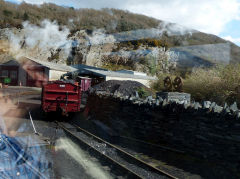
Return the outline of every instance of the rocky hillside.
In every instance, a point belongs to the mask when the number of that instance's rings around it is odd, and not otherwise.
[[[76,64],[81,63],[103,67],[115,70],[124,68],[143,71],[148,73],[153,74],[162,69],[171,70],[176,63],[179,68],[191,68],[197,66],[205,66],[210,67],[217,63],[235,63],[240,61],[240,48],[234,44],[224,40],[214,35],[204,33],[191,29],[186,28],[179,25],[158,20],[149,17],[120,10],[112,9],[92,10],[94,9],[78,9],[62,7],[52,4],[44,4],[39,6],[23,3],[19,5],[14,4],[0,0],[0,60],[4,61],[12,57],[17,58],[22,55],[31,56],[39,59],[51,61],[59,63]],[[165,60],[170,60],[171,64],[166,65]]]
[[[52,21],[56,20],[60,25],[64,25],[68,27],[72,33],[76,32],[76,31],[85,29],[92,30],[102,28],[106,29],[108,33],[133,30],[138,29],[143,29],[148,28],[157,27],[159,23],[159,20],[142,15],[135,14],[125,11],[114,9],[104,9],[100,10],[88,9],[75,9],[72,7],[68,8],[59,6],[53,4],[33,5],[25,3],[24,2],[19,5],[14,4],[9,2],[5,2],[4,0],[0,0],[0,28],[4,28],[15,27],[22,28],[22,21],[28,21],[32,24],[36,24],[39,25],[44,19],[48,19]]]

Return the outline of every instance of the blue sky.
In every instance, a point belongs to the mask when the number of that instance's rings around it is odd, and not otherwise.
[[[170,1],[162,0],[120,0],[122,1],[116,0],[25,0],[25,2],[35,4],[41,4],[45,2],[55,3],[59,5],[70,6],[77,8],[91,8],[100,9],[105,7],[122,9],[132,11],[130,12],[138,13],[153,17],[158,19],[176,23],[191,28],[207,33],[214,34],[231,41],[235,43],[240,46],[240,0],[174,0],[168,0]],[[24,0],[6,0],[9,1],[19,3]]]
[[[240,46],[240,21],[238,20],[233,20],[226,24],[226,25],[222,32],[218,35],[221,37],[223,37],[228,40],[232,41],[238,45]]]

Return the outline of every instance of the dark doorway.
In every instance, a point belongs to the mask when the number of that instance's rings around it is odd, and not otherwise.
[[[18,70],[19,72],[18,68],[19,70],[18,66],[3,66],[1,72],[1,79],[3,79],[7,77],[11,79],[11,82],[8,84],[12,86],[17,86],[18,84]]]

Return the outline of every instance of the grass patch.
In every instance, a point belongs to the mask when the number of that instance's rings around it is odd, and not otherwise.
[[[183,92],[190,93],[193,99],[200,102],[206,100],[214,101],[221,105],[222,105],[226,102],[231,105],[235,100],[240,106],[240,64],[233,64],[235,65],[219,66],[209,69],[203,69],[201,68],[195,69],[190,73],[183,77]],[[158,76],[158,80],[151,85],[155,91],[160,91],[164,90],[163,79],[167,76],[172,76],[172,80],[175,75],[173,74],[162,74]]]
[[[142,88],[138,88],[137,91],[139,95],[139,97],[144,99],[145,98],[149,96],[153,96],[153,94],[151,90],[149,88],[141,87]]]

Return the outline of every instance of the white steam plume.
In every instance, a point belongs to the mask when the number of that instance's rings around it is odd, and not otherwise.
[[[114,37],[116,42],[120,42],[137,40],[144,39],[153,38],[157,39],[161,38],[162,35],[166,33],[170,36],[186,35],[191,36],[193,32],[194,33],[198,31],[191,29],[190,29],[180,25],[166,22],[161,22],[157,28],[141,29],[134,30],[115,33],[109,35],[103,34],[104,33],[100,31],[102,36],[104,35],[104,37],[106,40],[108,36]],[[96,39],[96,35],[100,36],[98,34],[94,34],[93,39]],[[103,43],[98,40],[94,40],[99,44]]]
[[[138,40],[151,38],[155,39],[159,39],[162,35],[166,33],[170,36],[186,35],[190,36],[197,31],[192,29],[187,28],[178,24],[171,23],[167,22],[161,22],[158,26],[157,28],[141,29],[134,30],[121,32],[118,33],[106,34],[106,30],[102,29],[98,29],[94,30],[92,34],[86,38],[89,42],[85,44],[88,45],[102,45],[108,43],[117,43],[121,42]],[[116,28],[117,24],[117,21],[111,21],[110,23],[109,21],[109,26],[114,26],[110,28]]]
[[[61,31],[60,28],[56,22],[50,22],[49,20],[45,20],[41,22],[40,26],[33,25],[28,22],[23,22],[23,29],[18,34],[11,32],[7,34],[9,38],[10,42],[10,51],[15,57],[24,55],[37,57],[40,55],[44,55],[44,57],[50,56],[50,51],[54,51],[60,48],[67,54],[69,53],[71,45],[71,41],[67,38],[69,34],[70,33],[68,28],[64,27],[63,27]]]
[[[164,21],[159,24],[158,29],[160,30],[160,34],[161,36],[163,32],[166,32],[169,36],[182,35],[192,35],[193,32],[197,32],[197,31],[186,27],[175,23],[172,23]]]
[[[103,29],[98,29],[94,31],[93,32],[92,36],[87,37],[89,38],[89,45],[102,45],[108,43],[114,43],[115,41],[114,37],[110,34],[110,35],[105,33],[105,30]]]

